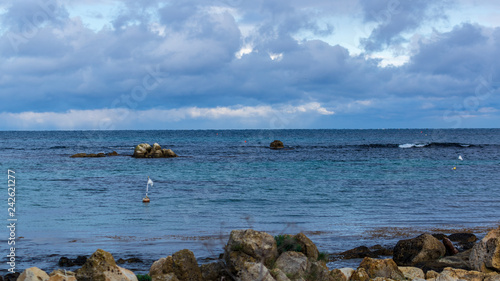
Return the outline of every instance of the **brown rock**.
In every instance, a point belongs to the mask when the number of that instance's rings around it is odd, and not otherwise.
[[[458,280],[458,279],[470,281],[483,281],[485,276],[484,273],[483,273],[476,271],[468,271],[460,269],[446,268],[445,268],[441,274],[436,279],[437,281],[446,280]]]
[[[244,263],[254,263],[258,261],[254,258],[248,255],[243,252],[236,250],[232,250],[234,251],[226,251],[225,255],[224,257],[229,270],[232,274],[237,274],[246,267]]]
[[[168,158],[177,157],[178,157],[178,155],[170,149],[164,149],[162,150],[164,157]]]
[[[110,280],[125,281],[137,281],[136,275],[132,272],[116,265],[115,261],[112,255],[104,250],[99,249],[90,256],[82,267],[76,271],[76,277],[78,281],[106,281]]]
[[[439,258],[444,256],[446,252],[445,246],[438,240],[430,234],[423,234],[415,238],[404,240],[400,240],[397,244],[394,249],[394,254],[393,258],[396,263],[401,266],[411,266],[427,261],[431,260],[435,260]]]
[[[446,255],[450,256],[454,255],[458,253],[458,251],[453,244],[450,239],[449,239],[445,237],[442,241],[445,247],[446,251]]]
[[[244,253],[258,261],[268,265],[269,265],[275,262],[278,256],[277,244],[273,236],[265,232],[261,232],[250,229],[245,230],[233,230],[230,235],[228,243],[226,246],[226,252],[230,253],[236,251]]]
[[[87,157],[87,154],[85,153],[79,153],[75,154],[69,157],[74,158],[82,158]]]
[[[49,277],[48,281],[76,281],[75,273],[70,271],[56,270],[55,270],[49,274],[50,278]]]
[[[270,145],[270,148],[275,149],[284,148],[283,142],[282,142],[278,140],[274,140]]]
[[[430,279],[437,278],[440,274],[437,272],[432,270],[428,270],[430,271],[427,271],[425,275],[425,279]]]
[[[119,156],[119,155],[116,151],[112,151],[114,152],[107,153],[107,156]]]
[[[17,280],[22,281],[46,281],[49,279],[49,275],[47,273],[40,269],[36,267],[32,267],[23,271]]]
[[[334,270],[330,271],[330,275],[332,276],[334,281],[347,281],[348,279],[343,272],[339,269],[332,269]]]
[[[276,281],[272,276],[268,269],[261,263],[245,263],[245,265],[243,269],[239,272],[239,276],[238,280],[243,281]]]
[[[341,253],[339,254],[343,256],[343,259],[353,259],[369,257],[373,258],[377,258],[378,256],[369,249],[369,248],[365,246],[361,246]]]
[[[500,226],[499,228],[491,231],[478,243],[473,247],[469,257],[472,268],[478,271],[485,272],[497,271],[500,272]]]
[[[174,272],[177,278],[181,281],[201,281],[202,279],[201,271],[194,255],[190,250],[184,249],[173,254],[172,257],[173,262]]]
[[[279,269],[288,276],[293,276],[296,278],[304,275],[309,268],[308,259],[304,254],[300,252],[289,251],[281,254],[275,263],[275,267]]]
[[[365,269],[363,268],[358,268],[352,275],[350,279],[350,281],[368,281],[370,278]]]
[[[216,262],[201,265],[200,269],[202,274],[202,280],[207,281],[218,281],[222,279],[228,279],[228,275],[226,271],[225,264],[220,261]]]
[[[313,259],[315,262],[318,258],[319,252],[315,244],[304,234],[300,233],[294,236],[294,237],[296,241],[301,247],[301,252],[305,254],[306,256],[307,257]]]
[[[286,275],[286,274],[281,271],[281,270],[277,268],[274,268],[270,270],[270,272],[273,278],[277,281],[291,281]]]
[[[408,279],[408,280],[421,279],[425,279],[425,275],[422,269],[414,267],[399,267],[399,270],[403,273],[404,277]]]
[[[396,280],[404,280],[404,275],[399,269],[396,263],[391,259],[383,259],[383,260],[366,257],[361,263],[358,268],[364,268],[366,272],[370,278],[381,277],[390,278]]]
[[[174,272],[173,267],[173,263],[172,256],[169,256],[165,258],[161,258],[153,263],[149,271],[149,276],[154,280],[160,279],[163,276]]]

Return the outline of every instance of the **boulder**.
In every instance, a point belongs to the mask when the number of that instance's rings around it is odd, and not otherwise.
[[[481,272],[475,271],[469,271],[460,269],[446,268],[445,268],[441,274],[436,278],[436,281],[457,280],[478,281],[483,281],[485,276],[485,274]]]
[[[116,151],[112,151],[114,152],[107,153],[107,156],[119,156],[119,155]]]
[[[116,262],[117,264],[134,263],[143,263],[143,261],[142,260],[138,258],[134,258],[124,259],[121,258],[117,261]]]
[[[342,269],[337,269],[345,276],[346,280],[350,280],[351,277],[355,271],[353,268],[340,268]],[[333,273],[332,274],[333,276]]]
[[[399,267],[399,270],[403,273],[404,277],[408,279],[408,280],[421,279],[425,279],[425,275],[422,269],[414,267]]]
[[[3,277],[4,279],[4,281],[14,281],[18,280],[18,279],[20,275],[20,273],[18,272],[14,272],[16,273],[11,273],[7,274]]]
[[[20,275],[17,280],[22,281],[46,281],[49,279],[49,275],[47,273],[40,269],[36,267],[32,267],[23,271]]]
[[[284,147],[283,142],[282,142],[278,140],[274,140],[270,145],[270,148],[275,149],[285,148]]]
[[[379,256],[377,255],[371,251],[368,247],[364,246],[360,246],[350,250],[348,250],[339,254],[343,256],[343,259],[355,259],[368,257],[375,258]]]
[[[245,264],[244,268],[240,271],[238,276],[238,280],[243,281],[276,281],[272,276],[270,272],[264,264],[260,263],[256,263],[248,262],[250,263],[245,263]]]
[[[496,271],[500,272],[500,227],[496,229],[491,231],[478,243],[473,247],[469,256],[471,267],[475,270],[483,272],[489,272]]]
[[[170,149],[164,149],[162,150],[164,157],[169,158],[174,157],[178,157],[178,155]]]
[[[218,281],[222,279],[228,279],[228,273],[227,275],[225,264],[220,261],[216,262],[201,265],[200,268],[202,276],[202,280],[207,281]]]
[[[358,268],[364,268],[369,277],[372,278],[380,277],[389,278],[396,280],[404,280],[404,275],[399,269],[396,263],[391,259],[373,259],[366,256],[360,264]]]
[[[161,147],[158,143],[154,143],[153,146],[153,151],[161,151],[162,148]]]
[[[124,281],[137,281],[137,276],[132,272],[124,268],[117,266],[113,256],[109,253],[101,249],[99,249],[90,256],[82,267],[76,271],[76,279],[79,281],[105,281],[109,280]]]
[[[486,273],[485,276],[484,281],[500,281],[500,274],[496,273]]]
[[[226,246],[226,253],[229,254],[232,252],[238,251],[244,253],[259,262],[269,265],[275,262],[278,255],[277,245],[273,236],[265,232],[261,232],[250,229],[245,230],[233,230],[230,235],[228,243]]]
[[[54,270],[49,274],[49,278],[48,281],[76,281],[75,273],[70,271],[60,270]]]
[[[439,258],[444,256],[446,252],[445,246],[436,238],[429,234],[423,234],[415,238],[404,240],[400,240],[397,244],[394,249],[394,254],[393,258],[396,263],[401,266],[411,266],[427,261],[431,260],[435,260]]]
[[[140,144],[135,147],[133,157],[139,158],[143,158],[147,156],[150,152],[152,149],[152,148],[149,144],[145,143],[141,143],[143,144]]]
[[[437,272],[432,270],[428,270],[430,271],[427,271],[425,275],[425,279],[433,279],[437,278],[440,274]]]
[[[169,278],[172,280],[187,281],[202,281],[202,276],[201,271],[194,255],[190,250],[185,249],[175,253],[171,256],[166,257],[154,262],[150,269],[149,274],[153,281],[158,280],[163,280]]]
[[[294,236],[294,237],[296,241],[301,247],[301,252],[305,254],[305,256],[314,260],[314,261],[318,259],[319,253],[319,252],[316,246],[305,234],[301,233],[298,234]]]
[[[68,258],[63,256],[63,257],[60,258],[58,262],[58,265],[62,267],[71,267],[75,265],[75,264],[72,260]]]
[[[475,243],[478,239],[475,234],[469,233],[457,233],[449,236],[449,239],[457,244],[457,247],[459,251],[467,250],[472,248],[475,244]]]
[[[311,261],[310,264],[309,269],[306,273],[304,277],[306,280],[325,281],[335,281],[333,277],[327,267],[325,263],[321,261]]]
[[[231,250],[233,251],[226,252],[224,256],[227,265],[229,270],[231,274],[236,274],[245,268],[245,264],[249,262],[254,263],[258,261],[254,258],[248,255],[243,252],[236,250]]]
[[[288,276],[292,276],[292,279],[294,279],[304,275],[309,268],[308,259],[303,253],[299,252],[292,251],[288,251],[280,255],[275,264],[275,267],[279,269]]]
[[[349,280],[350,276],[349,275],[349,279],[340,269],[332,269],[334,270],[330,271],[330,275],[332,276],[334,281],[345,281]]]
[[[370,280],[370,278],[365,269],[363,268],[358,268],[352,275],[350,279],[350,281],[366,281]]]
[[[83,266],[87,260],[87,257],[85,256],[79,256],[74,260],[73,261],[74,264],[79,266]]]

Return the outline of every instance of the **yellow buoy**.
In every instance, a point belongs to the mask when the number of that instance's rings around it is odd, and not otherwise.
[[[456,170],[456,167],[453,167],[453,170]]]

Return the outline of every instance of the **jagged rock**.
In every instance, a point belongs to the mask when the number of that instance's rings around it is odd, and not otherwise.
[[[174,157],[178,157],[177,154],[170,149],[162,149],[163,155],[168,158]]]
[[[373,259],[366,256],[360,264],[358,268],[364,268],[366,272],[370,278],[381,277],[390,278],[396,280],[404,280],[404,275],[399,269],[396,263],[391,259]]]
[[[458,244],[457,246],[459,250],[466,250],[470,249],[474,246],[476,241],[478,240],[476,236],[477,235],[475,235],[471,233],[455,233],[457,234],[453,234],[448,237],[451,241],[455,242]]]
[[[149,272],[149,276],[154,280],[159,280],[166,275],[170,273],[174,274],[173,273],[173,263],[172,256],[167,256],[169,257],[161,258],[153,263],[150,268]]]
[[[301,247],[301,252],[305,254],[305,256],[314,260],[318,259],[319,252],[316,246],[305,234],[301,233],[298,234],[294,236],[294,237],[296,241]]]
[[[350,281],[368,281],[370,278],[365,269],[363,268],[358,268],[352,275],[350,279]]]
[[[134,263],[143,263],[143,261],[142,260],[138,258],[134,258],[124,259],[121,258],[117,261],[116,262],[117,264]]]
[[[153,144],[153,147],[146,143],[144,143],[136,146],[134,152],[133,157],[138,158],[164,158],[177,157],[177,155],[170,149],[162,149],[160,145],[157,143]]]
[[[228,243],[226,246],[226,251],[229,255],[231,252],[238,251],[244,253],[258,261],[268,265],[275,261],[278,256],[277,244],[273,236],[265,232],[261,232],[250,229],[245,230],[233,230],[230,235]]]
[[[334,270],[330,271],[330,275],[332,276],[334,281],[345,281],[349,280],[347,276],[339,269],[332,269]]]
[[[47,273],[40,269],[36,267],[32,267],[23,271],[20,275],[17,280],[22,281],[46,281],[49,279],[49,275]]]
[[[424,279],[425,279],[425,275],[422,269],[414,267],[399,267],[399,270],[403,273],[404,277],[408,279],[408,280],[419,279],[417,278]]]
[[[134,152],[133,157],[139,158],[143,158],[145,157],[151,152],[152,148],[149,144],[145,143],[143,143],[136,146]]]
[[[446,252],[445,246],[438,240],[430,234],[423,234],[415,238],[404,240],[398,242],[394,249],[394,254],[393,258],[396,263],[401,266],[412,266],[426,261],[433,260],[437,259],[444,256]]]
[[[337,269],[332,271],[331,274],[334,278],[337,274],[334,271],[338,270],[339,271],[345,276],[346,280],[350,280],[351,276],[354,274],[355,270],[351,268],[340,268],[342,269]]]
[[[159,151],[157,150],[161,151],[161,147],[158,143],[154,143],[153,146],[153,151]]]
[[[270,148],[275,149],[284,148],[283,142],[282,142],[278,140],[274,140],[270,145]]]
[[[500,281],[500,274],[496,273],[486,273],[485,276],[484,281]]]
[[[14,281],[18,280],[18,279],[20,275],[20,273],[18,272],[14,272],[16,273],[11,273],[7,274],[3,277],[4,279],[4,281]]]
[[[237,280],[244,281],[276,281],[272,276],[267,267],[263,265],[265,264],[260,263],[256,263],[248,262],[250,263],[245,263],[245,265],[243,269],[239,272],[239,279]]]
[[[483,281],[485,276],[485,274],[481,272],[475,271],[468,271],[460,269],[446,268],[445,268],[441,274],[436,278],[436,281],[455,280],[462,279],[460,280],[475,281]]]
[[[279,268],[275,268],[271,270],[270,271],[270,272],[273,278],[277,281],[291,281],[284,272],[282,272]]]
[[[117,266],[113,256],[109,253],[101,249],[99,249],[90,256],[82,267],[76,271],[76,277],[78,281],[106,281],[110,280],[123,281],[137,281],[136,275],[131,271],[121,267]]]
[[[228,253],[227,249],[224,258],[229,268],[229,270],[232,274],[236,274],[245,268],[245,263],[249,263],[247,262],[253,263],[257,262],[257,260],[249,255],[248,255],[243,252],[236,250],[229,251]]]
[[[218,281],[222,279],[227,279],[228,275],[226,271],[225,265],[222,262],[218,261],[219,262],[215,262],[201,265],[200,268],[202,276],[202,280],[205,281]]]
[[[49,275],[50,279],[49,277],[48,281],[76,281],[75,273],[70,271],[60,270],[53,270]]]
[[[330,273],[325,263],[320,261],[311,261],[310,264],[309,268],[304,277],[305,277],[306,280],[327,281],[335,281],[333,277]]]
[[[308,258],[304,254],[300,252],[288,251],[280,255],[275,264],[275,267],[280,269],[284,273],[288,276],[293,276],[296,278],[305,274],[308,269]]]
[[[478,271],[485,272],[497,271],[500,272],[500,227],[496,229],[491,231],[478,243],[473,247],[470,256],[470,263],[472,268]]]
[[[116,151],[112,151],[114,152],[107,153],[107,156],[119,156],[119,155]]]

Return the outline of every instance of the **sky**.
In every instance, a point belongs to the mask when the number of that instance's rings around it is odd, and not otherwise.
[[[383,128],[500,128],[500,0],[451,0],[437,1],[409,0],[221,0],[143,1],[121,0],[26,0],[8,1],[0,0],[0,130],[219,129],[246,129],[343,128],[360,129]]]

